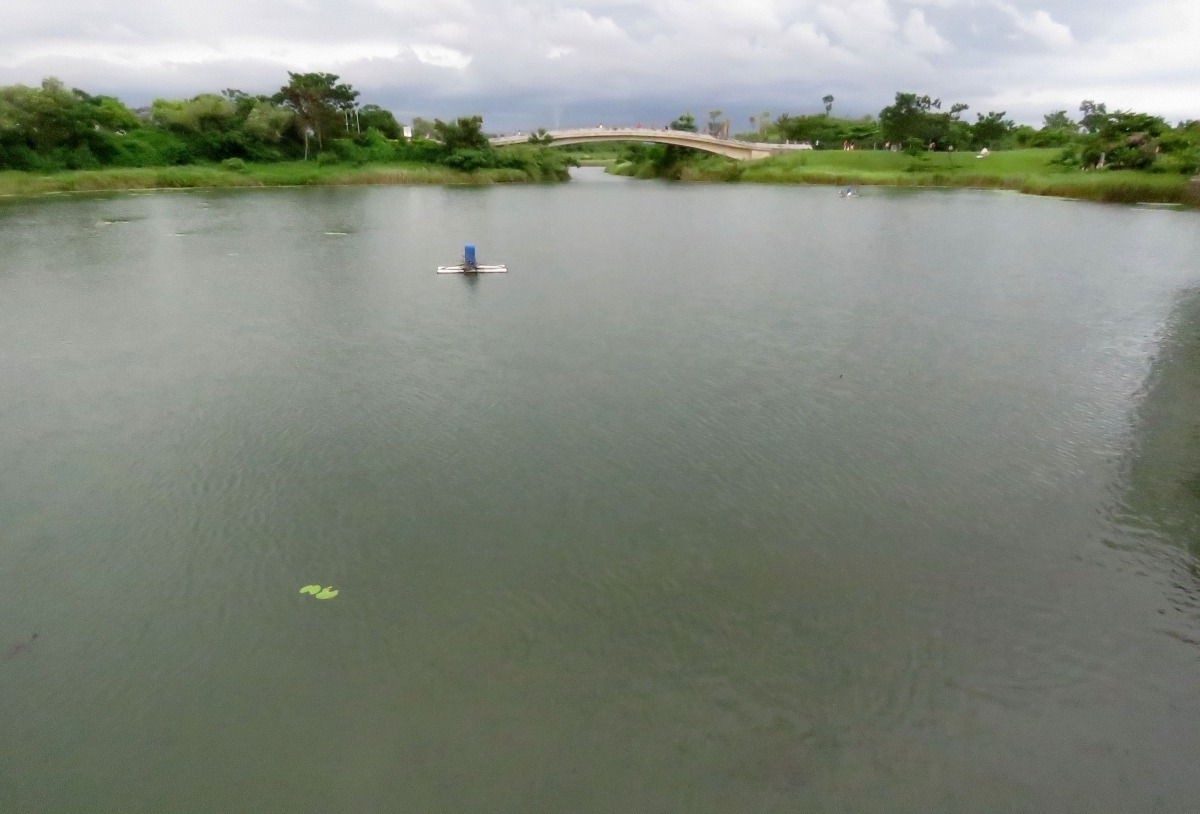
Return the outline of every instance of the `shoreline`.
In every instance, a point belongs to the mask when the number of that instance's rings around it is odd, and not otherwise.
[[[1025,150],[990,154],[988,166],[962,160],[971,157],[949,153],[916,158],[882,151],[800,153],[754,162],[736,163],[710,156],[678,165],[672,179],[692,183],[748,183],[838,186],[1004,190],[1025,194],[1108,203],[1147,204],[1186,208],[1200,207],[1200,178],[1155,173],[1062,171],[1048,167],[1049,151]],[[0,171],[0,199],[62,194],[201,189],[255,189],[272,187],[401,185],[485,186],[498,183],[519,184],[558,183],[568,178],[537,177],[522,169],[487,169],[465,172],[434,164],[381,163],[350,166],[344,164],[320,165],[314,162],[283,162],[274,164],[248,164],[239,169],[210,165],[82,170],[45,174],[15,171]],[[646,179],[659,177],[650,165],[588,158],[579,164],[603,167],[612,174]]]
[[[1144,396],[1134,414],[1134,443],[1127,471],[1128,489],[1121,499],[1128,521],[1152,530],[1195,557],[1200,557],[1200,463],[1200,418],[1193,409],[1200,397],[1200,287],[1183,292],[1165,327],[1164,334],[1145,386]]]
[[[1090,179],[1073,179],[1070,175],[1058,181],[1031,177],[976,180],[959,180],[938,175],[899,181],[879,181],[867,176],[840,174],[832,178],[816,176],[799,177],[795,179],[743,179],[742,183],[772,183],[810,185],[902,188],[907,189],[966,189],[986,191],[1004,191],[1036,196],[1093,202],[1155,205],[1177,208],[1200,207],[1200,189],[1191,188],[1186,180],[1179,184],[1139,183],[1138,179],[1119,178],[1108,184],[1090,182]]]
[[[338,164],[321,166],[313,162],[283,162],[276,164],[247,164],[244,169],[232,169],[216,165],[183,165],[167,167],[119,168],[68,171],[49,174],[14,171],[0,171],[0,198],[6,199],[57,194],[65,194],[196,189],[254,189],[281,187],[379,185],[430,185],[483,186],[500,183],[539,183],[556,182],[557,178],[538,178],[521,169],[484,169],[466,172],[432,164],[368,164],[356,167]]]
[[[912,188],[946,188],[1009,190],[1026,194],[1110,203],[1168,204],[1189,207],[1200,206],[1200,179],[1184,175],[1123,170],[1066,170],[1053,163],[1060,151],[1051,148],[991,152],[987,157],[948,152],[913,156],[885,151],[801,151],[752,162],[735,163],[706,156],[658,169],[650,160],[617,164],[615,174],[643,178],[665,177],[687,182],[762,183],[839,186],[882,186]]]

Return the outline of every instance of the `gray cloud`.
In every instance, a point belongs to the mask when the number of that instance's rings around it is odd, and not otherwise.
[[[48,74],[93,93],[110,93],[135,106],[233,86],[255,93],[278,90],[289,70],[331,70],[363,92],[362,100],[392,108],[402,119],[482,113],[490,130],[614,122],[665,122],[687,108],[703,118],[709,108],[720,108],[742,127],[751,113],[816,113],[826,92],[834,94],[836,111],[848,115],[876,114],[898,90],[911,90],[970,104],[972,111],[1007,110],[1011,117],[1036,124],[1051,109],[1075,110],[1084,97],[1176,119],[1200,118],[1200,64],[1192,56],[1200,35],[1200,6],[1191,0],[1147,0],[1136,7],[1110,0],[1084,5],[1072,0],[542,0],[416,2],[412,0],[221,0],[185,5],[139,0],[45,0],[9,11],[0,34],[0,81],[35,83]]]

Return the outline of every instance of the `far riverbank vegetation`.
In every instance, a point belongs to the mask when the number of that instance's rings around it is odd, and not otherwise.
[[[1200,204],[1200,120],[1171,124],[1150,114],[1107,110],[1106,105],[1085,99],[1074,118],[1063,109],[1045,114],[1041,128],[1015,124],[1003,111],[979,113],[969,122],[966,103],[943,107],[940,99],[902,92],[877,115],[853,119],[833,115],[833,95],[825,95],[820,112],[773,117],[766,111],[749,118],[750,129],[732,136],[745,141],[791,145],[789,152],[759,161],[737,162],[687,148],[644,144],[587,144],[550,149],[544,131],[535,131],[528,143],[497,149],[490,144],[481,116],[465,116],[449,122],[416,118],[406,127],[379,105],[359,103],[360,93],[333,73],[288,73],[288,82],[273,95],[253,95],[232,88],[183,100],[155,99],[148,107],[132,110],[112,96],[94,96],[49,77],[38,87],[0,86],[0,194],[166,187],[403,183],[487,183],[567,180],[569,168],[581,163],[607,165],[610,172],[639,177],[702,181],[1007,188],[1025,192],[1112,201]],[[720,110],[711,110],[702,126],[687,112],[668,127],[729,138],[732,127]]]
[[[1004,112],[977,113],[975,123],[965,119],[966,104],[954,104],[944,111],[940,100],[911,93],[896,93],[895,102],[875,115],[850,120],[831,115],[832,96],[824,97],[825,111],[806,115],[782,115],[772,120],[769,111],[749,118],[753,129],[735,136],[742,140],[802,147],[758,162],[735,162],[693,150],[665,145],[630,144],[610,171],[629,176],[697,181],[731,181],[849,185],[952,186],[1013,189],[1028,193],[1118,202],[1200,203],[1200,121],[1190,120],[1172,126],[1159,117],[1126,111],[1109,112],[1104,103],[1082,101],[1077,120],[1061,109],[1044,115],[1041,129],[1013,123]],[[729,122],[713,109],[702,131],[718,136],[729,131]],[[693,115],[686,113],[668,125],[672,129],[701,132]]]
[[[332,73],[288,73],[289,81],[273,95],[253,95],[234,89],[202,94],[187,100],[155,99],[149,107],[132,110],[112,96],[94,96],[47,77],[38,88],[19,85],[0,87],[0,193],[27,194],[40,192],[165,187],[354,183],[477,183],[566,180],[574,159],[568,154],[531,144],[496,151],[483,132],[481,116],[461,117],[452,122],[414,120],[407,135],[392,113],[374,104],[359,105],[359,92]]]

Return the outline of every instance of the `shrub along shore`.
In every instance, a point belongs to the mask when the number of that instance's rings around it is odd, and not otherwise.
[[[0,87],[0,194],[18,195],[57,192],[158,188],[279,186],[288,185],[398,183],[472,184],[566,180],[572,156],[528,143],[498,152],[483,131],[481,116],[464,116],[452,121],[414,119],[411,127],[401,127],[392,113],[373,104],[359,105],[359,93],[333,73],[288,73],[289,82],[272,95],[252,95],[236,89],[200,94],[188,100],[155,99],[148,108],[132,110],[114,97],[92,95],[48,77],[37,87],[14,85]]]
[[[536,168],[482,168],[470,171],[458,170],[436,164],[414,163],[370,163],[354,166],[337,164],[319,165],[311,160],[262,164],[248,163],[227,167],[220,164],[62,171],[47,174],[15,171],[0,171],[0,196],[23,196],[58,193],[161,189],[207,188],[249,188],[279,186],[402,184],[483,185],[498,183],[548,182],[562,180],[564,176],[554,171],[538,172]]]
[[[799,151],[757,161],[736,163],[714,156],[684,161],[672,166],[667,174],[651,157],[640,159],[636,155],[611,167],[611,173],[646,178],[673,177],[683,181],[815,184],[842,186],[950,187],[1015,190],[1023,193],[1108,202],[1200,205],[1200,182],[1179,174],[1131,170],[1113,171],[1064,167],[1055,163],[1061,151],[1044,148],[996,151],[979,158],[975,153],[931,152],[917,156],[882,150],[827,150]]]
[[[1066,169],[1052,163],[1058,151],[1051,149],[996,151],[981,159],[972,154],[934,153],[919,158],[883,151],[803,151],[753,162],[735,162],[715,156],[694,157],[675,168],[673,177],[686,182],[727,182],[856,186],[943,187],[1014,190],[1022,193],[1106,202],[1200,205],[1200,182],[1175,174],[1125,170],[1117,171]],[[218,164],[60,171],[49,173],[0,171],[0,196],[20,196],[59,193],[160,189],[335,185],[476,185],[562,181],[567,176],[558,161],[523,161],[516,167],[483,167],[465,171],[438,164],[412,162],[324,163],[309,161],[257,163],[234,160]],[[661,177],[652,162],[633,162],[626,160],[608,166],[611,173],[644,178]],[[536,148],[540,151],[557,152],[554,148]],[[517,147],[508,149],[526,151],[534,148]]]

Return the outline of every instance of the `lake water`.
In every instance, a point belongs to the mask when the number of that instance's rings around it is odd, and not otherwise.
[[[1200,801],[1200,585],[1195,507],[1183,499],[1133,500],[1142,416],[1181,304],[1200,283],[1200,215],[970,191],[865,190],[857,200],[820,188],[638,182],[583,169],[569,185],[476,188],[402,187],[163,192],[0,201],[0,811],[246,812],[1185,812]],[[510,273],[469,278],[434,274],[469,242]],[[340,591],[326,602],[298,591],[316,582]]]

